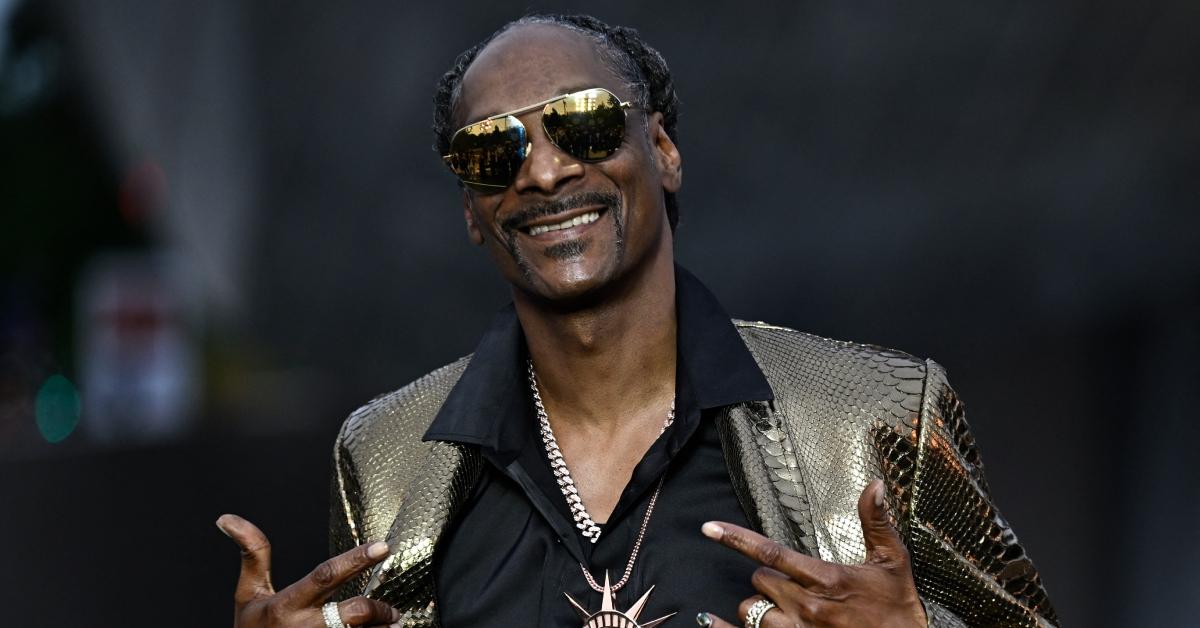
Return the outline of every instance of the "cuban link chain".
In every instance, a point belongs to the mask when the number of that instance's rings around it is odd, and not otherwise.
[[[551,467],[561,491],[568,504],[571,513],[581,534],[593,544],[598,541],[601,530],[588,513],[577,490],[553,432],[538,388],[532,360],[527,360],[528,378],[538,418],[542,438]],[[630,576],[641,546],[650,519],[663,483],[661,477],[649,502],[629,559],[622,577],[610,590],[615,592],[624,586]],[[604,592],[604,588],[597,583],[585,566],[581,564],[581,569],[590,586],[597,592]],[[675,416],[675,401],[673,400],[668,414],[660,431],[660,436],[673,423]]]

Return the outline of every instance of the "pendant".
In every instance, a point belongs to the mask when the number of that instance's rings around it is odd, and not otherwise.
[[[640,625],[637,620],[653,590],[654,586],[650,587],[644,595],[625,612],[615,610],[615,593],[611,588],[607,570],[602,594],[602,609],[595,613],[591,613],[569,595],[564,593],[570,603],[575,609],[584,623],[582,628],[654,628],[677,613],[675,612]]]

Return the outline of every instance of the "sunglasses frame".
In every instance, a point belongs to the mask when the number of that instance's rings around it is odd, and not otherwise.
[[[623,119],[627,122],[627,110],[636,109],[630,101],[622,101],[618,95],[604,87],[590,87],[566,93],[523,107],[510,111],[493,115],[461,127],[452,134],[449,144],[452,146],[458,135],[470,128],[486,122],[504,119],[510,117],[525,131],[526,144],[522,158],[522,163],[527,157],[533,146],[528,137],[528,128],[516,116],[542,108],[542,115],[539,121],[548,140],[559,150],[575,159],[589,163],[596,163],[609,158],[619,150],[620,145],[604,158],[593,160],[577,157],[559,146],[545,126],[546,107],[556,102],[585,92],[602,91],[611,96],[625,115]],[[441,155],[444,162],[464,185],[485,192],[497,192],[508,188],[513,184],[499,185],[468,181],[463,178],[449,165],[454,153]]]

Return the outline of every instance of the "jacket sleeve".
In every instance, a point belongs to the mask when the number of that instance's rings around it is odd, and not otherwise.
[[[330,500],[329,548],[331,556],[336,556],[361,544],[362,515],[361,492],[358,487],[358,480],[352,458],[344,443],[345,426],[343,426],[334,445],[331,467]],[[365,572],[342,586],[334,597],[338,601],[359,595],[364,589],[369,575]]]
[[[1039,628],[1059,624],[1037,571],[1012,530],[991,499],[978,450],[966,422],[962,404],[948,382],[943,367],[928,360],[915,446],[909,451],[912,464],[911,485],[903,488],[897,519],[910,551],[915,582],[926,608],[930,626],[943,627],[1026,626]]]

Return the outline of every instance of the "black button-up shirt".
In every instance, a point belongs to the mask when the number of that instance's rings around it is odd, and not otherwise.
[[[488,626],[581,626],[583,622],[564,596],[565,592],[593,613],[601,609],[601,597],[584,579],[580,562],[602,583],[606,570],[615,584],[622,576],[648,504],[660,477],[665,479],[629,581],[616,595],[616,610],[625,611],[653,585],[654,589],[638,620],[642,623],[676,612],[663,626],[692,626],[697,612],[709,611],[734,621],[739,601],[755,593],[749,581],[756,563],[703,537],[698,529],[707,520],[722,520],[748,527],[747,519],[735,495],[712,416],[722,405],[774,399],[769,385],[718,301],[694,276],[676,266],[677,343],[676,421],[650,448],[634,470],[596,544],[580,536],[550,468],[540,437],[525,367],[527,352],[522,331],[512,305],[499,312],[478,346],[469,365],[423,438],[476,445],[488,462],[474,492],[438,546],[436,556],[436,596],[442,625],[448,628]]]

